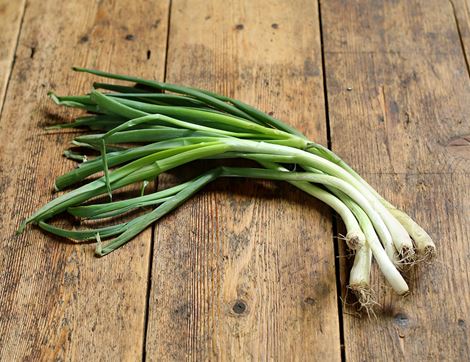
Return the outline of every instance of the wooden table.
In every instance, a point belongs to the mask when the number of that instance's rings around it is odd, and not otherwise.
[[[238,0],[108,1],[4,1],[0,1],[0,180],[1,194],[0,225],[0,360],[207,360],[407,361],[430,360],[462,361],[470,359],[470,194],[470,79],[470,5],[467,0],[387,1]],[[53,118],[70,118],[72,113],[54,106],[45,95],[50,89],[66,95],[87,91],[92,77],[70,71],[72,64],[207,88],[244,100],[290,123],[338,153],[388,198],[419,221],[437,241],[438,255],[433,264],[416,267],[407,275],[413,292],[405,298],[395,296],[375,269],[373,285],[381,305],[375,318],[358,317],[346,296],[348,265],[347,251],[335,237],[342,227],[327,207],[284,184],[238,180],[216,182],[158,224],[106,258],[96,259],[91,245],[75,245],[31,229],[17,237],[14,233],[20,221],[52,197],[53,178],[73,167],[59,155],[71,139],[71,133],[46,134],[41,127]],[[161,177],[159,188],[168,181]]]

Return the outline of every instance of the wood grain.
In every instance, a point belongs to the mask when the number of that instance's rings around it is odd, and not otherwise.
[[[91,356],[93,360],[137,360],[142,358],[151,230],[147,231],[118,251],[102,259],[95,259],[92,246],[68,244],[34,229],[29,229],[19,236],[14,235],[19,222],[52,197],[53,178],[74,166],[60,156],[72,137],[70,133],[46,134],[41,128],[44,124],[71,119],[72,112],[53,106],[46,96],[47,91],[53,89],[60,93],[74,94],[90,90],[92,79],[83,74],[73,73],[70,69],[73,64],[138,74],[159,79],[163,79],[167,29],[168,1],[106,2],[87,1],[73,2],[40,1],[30,3],[26,10],[15,63],[0,125],[0,167],[2,199],[0,214],[0,360],[86,360]]]
[[[14,61],[14,56],[21,25],[21,22],[25,7],[26,0],[15,1],[0,0],[0,17],[2,20],[0,23],[0,116],[8,81]]]
[[[424,6],[418,2],[404,2],[388,3],[361,1],[345,5],[342,1],[325,2],[324,9],[325,55],[327,62],[329,100],[331,100],[330,115],[333,121],[331,138],[336,151],[342,155],[361,172],[384,173],[466,172],[469,166],[468,158],[454,158],[457,151],[454,146],[458,138],[466,137],[469,132],[468,74],[450,4],[443,8],[441,1],[430,1]],[[347,14],[347,21],[339,22],[341,14]]]
[[[285,184],[245,180],[219,180],[160,222],[153,236],[150,229],[118,251],[100,260],[93,257],[93,245],[71,245],[32,228],[18,237],[13,233],[22,219],[53,197],[52,178],[74,167],[59,156],[73,135],[69,133],[46,134],[40,126],[69,119],[76,113],[52,106],[45,96],[51,88],[62,94],[88,91],[92,78],[69,70],[73,64],[164,79],[168,31],[167,80],[212,89],[249,102],[305,131],[311,137],[326,145],[326,126],[317,2],[301,0],[288,4],[279,0],[235,1],[172,0],[171,22],[168,30],[169,1],[135,1],[27,2],[0,2],[0,107],[4,103],[0,127],[0,360],[161,360],[341,360],[330,210]],[[469,0],[391,1],[321,1],[322,28],[332,147],[384,195],[419,221],[437,241],[438,256],[433,265],[419,267],[408,274],[412,294],[404,299],[394,295],[375,268],[372,283],[382,306],[375,319],[356,318],[348,305],[343,313],[345,352],[347,361],[392,360],[470,360],[470,247],[468,243],[470,208],[470,91],[468,63],[470,48]],[[178,172],[160,179],[160,188],[195,172],[185,167]],[[342,286],[347,284],[347,260],[342,258]],[[147,290],[149,286],[148,321],[146,325]],[[11,73],[7,94],[4,86]],[[212,164],[201,162],[201,170]]]
[[[373,285],[383,309],[378,311],[376,319],[358,318],[344,314],[344,328],[346,359],[352,361],[375,360],[468,360],[470,356],[468,325],[470,318],[470,280],[468,235],[470,214],[468,173],[470,158],[469,145],[470,83],[451,4],[439,1],[382,2],[372,1],[337,1],[321,2],[328,97],[333,149],[364,175],[378,191],[405,210],[426,228],[436,241],[439,255],[433,265],[415,268],[408,276],[412,292],[406,299],[395,296],[375,271]]]
[[[149,325],[147,335],[147,356],[154,360],[162,356],[172,360],[270,360],[300,360],[315,355],[318,360],[340,360],[340,348],[330,210],[287,185],[241,180],[217,181],[157,226],[149,307]],[[190,1],[173,1],[171,13],[167,81],[188,84],[214,90],[243,100],[286,120],[320,142],[326,144],[326,127],[322,86],[321,53],[317,7],[309,1],[298,1],[286,7],[284,2],[275,0],[226,2],[194,0]],[[159,180],[163,186],[170,181]]]

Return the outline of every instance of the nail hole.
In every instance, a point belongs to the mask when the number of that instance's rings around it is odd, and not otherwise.
[[[271,27],[274,29],[278,29],[279,27],[280,26],[276,23],[272,23],[274,24],[271,24]]]
[[[409,322],[409,318],[404,314],[402,313],[398,313],[394,316],[395,320],[395,323],[403,327],[407,327]]]
[[[305,303],[311,305],[315,304],[315,300],[313,298],[309,297],[307,297],[304,301]]]
[[[242,24],[237,24],[235,27],[236,30],[243,30],[244,29],[244,25]]]
[[[237,314],[241,314],[245,312],[247,307],[244,301],[240,300],[236,301],[232,308],[233,312]]]

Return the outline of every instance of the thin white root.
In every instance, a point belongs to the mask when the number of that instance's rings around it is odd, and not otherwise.
[[[357,299],[359,306],[358,310],[360,311],[364,310],[367,314],[369,318],[372,316],[376,317],[374,308],[380,304],[375,300],[375,294],[370,287],[366,284],[354,284],[347,287],[352,290]]]
[[[357,237],[350,237],[346,236],[345,241],[349,249],[353,250],[357,250],[359,247],[359,239],[358,241]]]
[[[404,247],[400,250],[399,255],[399,259],[400,257],[398,264],[400,268],[410,266],[412,266],[418,263],[418,257],[414,249],[412,248]]]
[[[424,249],[417,252],[414,256],[414,260],[402,261],[401,266],[407,269],[410,267],[423,263],[424,264],[430,264],[435,257],[436,255],[436,251],[434,246],[429,245],[424,248]]]
[[[360,231],[351,231],[349,232],[348,232],[345,238],[345,241],[348,247],[352,250],[357,250],[363,246],[364,246],[365,242],[365,238],[364,234]]]
[[[433,243],[432,245],[427,245],[421,250],[413,250],[411,253],[409,249],[404,251],[400,254],[401,258],[397,265],[400,269],[404,270],[408,270],[412,267],[422,263],[427,264],[431,263],[432,259],[436,256],[436,249]]]

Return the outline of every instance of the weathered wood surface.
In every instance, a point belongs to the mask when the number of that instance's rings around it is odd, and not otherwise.
[[[5,100],[0,132],[0,360],[167,360],[341,360],[341,324],[344,330],[344,358],[349,361],[378,360],[469,360],[470,306],[469,190],[470,88],[468,66],[470,47],[469,0],[437,1],[322,1],[319,14],[317,1],[301,0],[289,4],[276,0],[226,2],[194,0],[116,2],[44,2],[7,2],[0,23],[0,104]],[[321,143],[327,143],[327,115],[329,120],[332,147],[371,182],[384,195],[415,217],[436,240],[439,254],[434,264],[409,273],[412,294],[404,299],[393,295],[375,269],[373,286],[383,309],[377,311],[377,318],[355,318],[354,307],[346,306],[338,319],[331,212],[324,206],[285,184],[237,180],[219,180],[160,223],[153,233],[150,229],[118,251],[100,260],[93,257],[93,245],[69,245],[33,229],[15,237],[14,232],[20,220],[52,197],[52,178],[74,166],[61,160],[60,152],[71,138],[71,134],[46,135],[39,126],[69,118],[73,113],[54,106],[46,98],[47,90],[69,93],[86,91],[92,77],[70,72],[70,65],[82,65],[162,79],[204,87],[242,99],[293,124]],[[322,48],[320,43],[320,14],[322,27],[328,107],[323,96]],[[183,176],[187,171],[159,179],[160,188]],[[341,257],[342,286],[347,285],[346,259]],[[13,63],[13,70],[5,99],[2,94]]]
[[[451,3],[439,1],[384,2],[370,1],[338,1],[321,2],[330,125],[333,149],[355,167],[382,193],[413,216],[430,232],[437,244],[438,256],[433,265],[419,267],[409,275],[412,294],[405,298],[397,297],[386,287],[376,272],[374,286],[383,309],[377,312],[377,319],[358,318],[344,314],[344,327],[346,360],[356,361],[377,360],[468,360],[470,353],[468,326],[470,322],[470,249],[467,236],[470,231],[469,177],[470,155],[468,144],[470,108],[470,82]]]
[[[163,79],[167,31],[168,1],[106,2],[86,1],[75,2],[37,1],[28,3],[17,48],[16,59],[0,124],[0,182],[2,194],[0,220],[0,361],[29,360],[138,360],[142,357],[145,320],[151,230],[147,231],[117,253],[98,260],[93,255],[93,246],[68,244],[34,229],[15,237],[15,231],[21,220],[52,197],[53,178],[73,167],[72,163],[64,162],[60,154],[71,139],[71,134],[47,135],[39,126],[49,123],[70,119],[71,113],[51,104],[46,95],[51,88],[62,94],[88,91],[91,80],[86,75],[73,73],[70,68],[72,64],[140,74],[147,77]]]
[[[334,254],[330,221],[331,213],[326,207],[286,185],[238,180],[224,180],[215,183],[157,226],[149,307],[149,326],[147,336],[147,355],[156,359],[161,355],[173,360],[214,360],[218,359],[243,360],[286,360],[308,356],[331,361],[340,360],[340,346],[335,279]],[[177,1],[172,4],[166,81],[188,84],[218,91],[243,100],[288,121],[326,145],[326,129],[322,86],[321,53],[317,7],[312,1],[298,1],[286,6],[284,1],[240,1],[232,3],[217,1]]]
[[[19,33],[20,31],[22,18],[25,7],[25,0],[15,1],[0,0],[0,16],[1,20],[0,25],[0,114],[3,103],[8,80],[11,73],[11,69],[14,61],[14,56]]]

